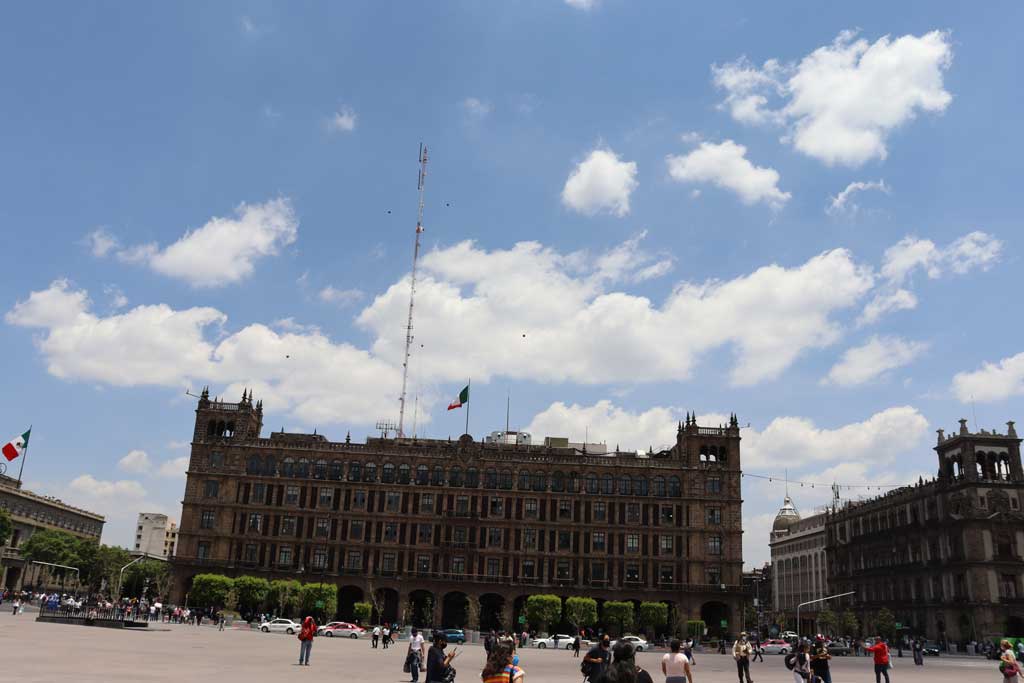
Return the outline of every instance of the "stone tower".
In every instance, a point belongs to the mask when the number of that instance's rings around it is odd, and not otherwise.
[[[236,439],[240,441],[259,438],[262,426],[263,409],[261,400],[253,403],[251,392],[244,391],[241,401],[237,403],[228,403],[215,398],[210,400],[208,388],[204,388],[199,399],[197,407],[193,443],[223,439]]]
[[[937,430],[938,437],[935,449],[938,456],[939,466],[938,479],[947,483],[962,482],[998,481],[1024,483],[1024,470],[1021,463],[1020,448],[1021,439],[1017,437],[1014,421],[1007,422],[1007,434],[1000,434],[994,431],[981,430],[976,433],[969,432],[966,419],[960,419],[958,432],[947,436],[942,429]]]

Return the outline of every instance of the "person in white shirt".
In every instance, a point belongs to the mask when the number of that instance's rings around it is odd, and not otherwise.
[[[378,647],[378,643],[381,635],[381,629],[379,625],[373,628],[372,635],[372,648],[375,649]]]
[[[425,672],[425,658],[424,645],[425,641],[423,635],[414,627],[411,631],[411,636],[408,650],[407,659],[411,676],[411,683],[418,683],[421,667]]]
[[[662,671],[666,678],[666,683],[692,683],[693,679],[690,667],[690,660],[681,650],[681,642],[677,639],[673,639],[670,643],[670,652],[663,656],[661,665]]]

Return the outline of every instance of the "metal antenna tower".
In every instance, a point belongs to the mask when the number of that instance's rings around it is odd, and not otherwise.
[[[421,243],[421,235],[424,230],[422,223],[423,218],[426,169],[428,158],[427,147],[421,142],[419,156],[418,191],[419,195],[417,220],[415,234],[415,243],[410,288],[410,297],[406,330],[405,351],[404,356],[402,390],[400,400],[400,412],[397,433],[397,437],[404,437],[404,414],[406,406],[406,399],[408,375],[411,347],[413,340],[413,319],[418,259]]]

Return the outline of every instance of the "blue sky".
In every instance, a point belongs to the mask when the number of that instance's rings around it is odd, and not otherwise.
[[[853,8],[725,2],[706,7],[680,3],[548,0],[512,3],[246,3],[8,7],[0,24],[0,55],[7,65],[0,132],[0,223],[10,258],[0,286],[0,344],[11,390],[0,397],[9,436],[35,425],[25,477],[30,486],[110,516],[105,542],[129,544],[134,517],[142,508],[178,514],[193,414],[186,387],[236,397],[248,386],[267,404],[267,429],[316,429],[334,439],[366,437],[376,419],[396,417],[416,204],[416,153],[421,140],[430,148],[411,396],[419,396],[418,433],[436,437],[461,434],[463,415],[444,408],[472,375],[472,433],[501,428],[510,391],[513,427],[642,449],[665,445],[686,409],[712,424],[735,411],[744,425],[744,469],[819,483],[894,484],[934,472],[934,429],[953,429],[961,416],[989,430],[1021,416],[1024,364],[1015,308],[1020,214],[1020,4],[999,2],[982,15],[958,3],[861,3]],[[766,531],[784,493],[777,483],[746,479],[746,561],[767,559]],[[827,491],[795,488],[802,511],[824,503]]]

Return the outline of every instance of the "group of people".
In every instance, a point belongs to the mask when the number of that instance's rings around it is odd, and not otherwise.
[[[379,625],[374,627],[371,633],[371,647],[374,649],[378,648],[379,643],[385,650],[394,642],[393,635],[395,628],[386,623],[382,626]]]

